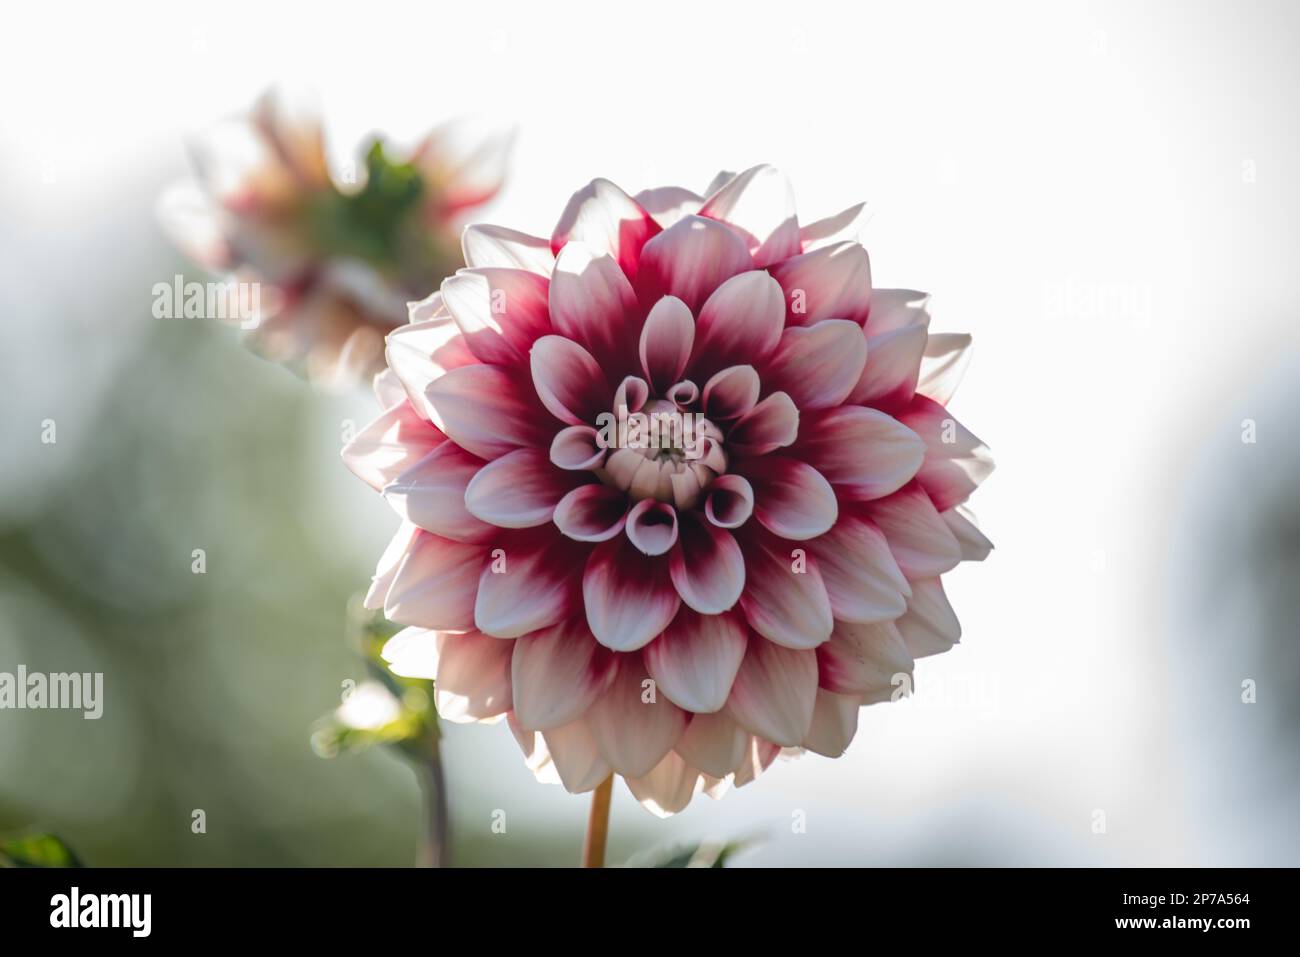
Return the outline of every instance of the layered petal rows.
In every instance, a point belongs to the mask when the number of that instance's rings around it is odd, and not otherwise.
[[[940,582],[943,573],[992,549],[962,504],[993,468],[987,450],[945,407],[966,360],[969,337],[930,334],[925,295],[906,290],[873,289],[868,253],[853,238],[861,207],[801,227],[785,176],[764,166],[717,178],[706,197],[673,186],[631,195],[601,179],[574,194],[549,240],[494,226],[470,226],[462,243],[468,266],[411,309],[411,321],[387,337],[387,367],[375,384],[386,411],[343,450],[345,462],[392,503],[404,522],[377,571],[367,602],[406,627],[385,651],[395,671],[434,679],[440,713],[450,721],[508,721],[535,773],[582,792],[619,773],[642,803],[659,815],[677,812],[700,790],[714,796],[754,779],[785,748],[839,756],[854,736],[859,706],[888,700],[917,658],[947,650],[961,634]]]

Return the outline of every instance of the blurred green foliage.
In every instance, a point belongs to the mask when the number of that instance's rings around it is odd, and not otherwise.
[[[368,667],[347,640],[347,600],[368,578],[379,550],[355,542],[355,524],[342,521],[335,506],[339,488],[355,491],[359,507],[377,504],[378,540],[396,524],[377,498],[350,477],[337,460],[341,417],[372,414],[365,400],[344,404],[315,395],[299,379],[243,351],[234,332],[215,323],[150,320],[141,306],[145,335],[128,350],[110,386],[81,420],[60,419],[58,445],[41,447],[37,418],[25,456],[50,455],[66,459],[26,511],[8,512],[0,529],[0,670],[104,672],[104,717],[94,722],[68,711],[0,711],[0,831],[57,831],[92,865],[410,865],[421,826],[419,789],[409,764],[384,747],[326,762],[313,755],[308,735],[319,715],[340,704],[344,687],[365,679]],[[516,756],[488,782],[475,772],[493,763],[472,753],[452,766],[453,859],[462,864],[566,862],[576,854],[584,809],[578,801],[565,828],[533,826],[517,811],[509,839],[491,834],[487,809],[480,825],[457,825],[479,805],[503,806],[502,788],[531,797],[541,790]],[[465,731],[500,739],[494,747],[514,749],[507,731],[498,728]],[[194,549],[204,550],[204,574],[194,574]],[[68,349],[96,348],[84,339]]]
[[[74,852],[62,840],[51,834],[36,833],[7,837],[0,837],[0,867],[78,867],[82,864]]]

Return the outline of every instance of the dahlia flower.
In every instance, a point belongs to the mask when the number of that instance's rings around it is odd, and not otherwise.
[[[160,222],[179,247],[202,267],[242,282],[259,282],[263,319],[249,335],[249,345],[266,357],[299,370],[318,384],[340,386],[371,377],[383,367],[384,335],[406,321],[406,301],[423,295],[462,264],[456,239],[467,214],[497,194],[503,178],[510,135],[477,137],[463,124],[449,124],[428,134],[412,151],[395,157],[379,139],[373,142],[359,167],[351,163],[332,175],[319,117],[268,91],[246,117],[221,124],[193,145],[197,179],[166,190],[159,205]]]
[[[573,195],[549,241],[497,226],[470,226],[462,238],[467,267],[411,308],[410,322],[387,337],[387,369],[375,383],[385,412],[342,451],[348,467],[385,497],[403,520],[375,575],[366,603],[405,627],[383,651],[396,673],[434,678],[439,714],[454,723],[508,721],[533,772],[574,792],[590,791],[618,773],[642,804],[661,816],[681,810],[699,790],[714,796],[752,780],[786,749],[839,757],[855,734],[859,706],[889,700],[917,658],[950,649],[961,633],[939,577],[965,559],[983,559],[991,547],[961,506],[993,467],[984,446],[945,409],[966,360],[969,336],[930,333],[925,295],[902,289],[873,289],[867,251],[854,240],[861,206],[801,227],[785,177],[763,165],[716,181],[705,197],[674,186],[630,195],[600,179]]]

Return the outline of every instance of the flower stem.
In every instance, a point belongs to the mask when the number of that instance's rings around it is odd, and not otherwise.
[[[613,780],[613,774],[593,791],[589,819],[583,849],[583,868],[600,868],[604,866]]]
[[[441,868],[447,864],[449,820],[445,778],[442,765],[437,733],[430,735],[429,743],[417,765],[416,772],[420,782],[424,812],[424,832],[417,852],[416,867]]]

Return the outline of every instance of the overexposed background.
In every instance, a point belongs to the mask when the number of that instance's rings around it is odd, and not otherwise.
[[[1300,323],[1300,11],[1293,3],[540,3],[136,5],[128,10],[54,3],[10,13],[0,144],[0,670],[78,668],[108,657],[106,718],[0,713],[0,828],[41,824],[65,832],[93,863],[407,863],[417,815],[414,783],[399,762],[379,752],[322,763],[307,748],[307,726],[360,668],[341,643],[343,602],[365,580],[397,520],[336,458],[342,421],[371,415],[368,396],[327,399],[236,347],[231,331],[152,320],[150,287],[188,268],[160,236],[151,209],[159,188],[186,172],[185,135],[244,108],[274,81],[317,91],[337,158],[377,130],[407,142],[445,118],[473,113],[519,124],[512,176],[489,219],[546,236],[570,193],[598,175],[634,190],[671,183],[702,189],[717,170],[770,162],[789,170],[806,220],[867,199],[873,214],[863,235],[877,284],[930,290],[935,330],[973,332],[976,356],[952,410],[992,447],[999,468],[971,502],[998,550],[945,578],[965,636],[953,653],[919,663],[915,699],[867,709],[847,756],[780,762],[756,784],[659,824],[617,792],[612,857],[679,838],[765,836],[740,862],[756,864],[1299,864],[1300,603]],[[531,863],[574,859],[587,801],[532,781],[506,728],[450,727],[447,746],[458,854],[464,862]],[[197,583],[188,572],[190,548],[206,546],[217,572]],[[207,836],[189,835],[190,808],[213,807]],[[38,442],[44,418],[59,422],[58,446]],[[512,822],[505,836],[489,831],[496,808]],[[1241,702],[1246,679],[1256,681],[1257,703]]]

